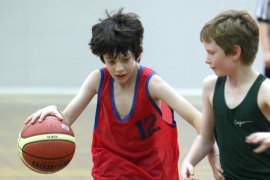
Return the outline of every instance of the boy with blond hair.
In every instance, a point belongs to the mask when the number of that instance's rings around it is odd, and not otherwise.
[[[270,81],[264,76],[255,71],[252,67],[258,49],[259,33],[259,29],[256,22],[247,11],[235,10],[228,10],[219,14],[202,28],[200,38],[204,46],[207,53],[206,62],[210,67],[214,71],[215,75],[211,75],[205,78],[203,85],[203,122],[201,131],[193,143],[191,148],[182,164],[181,171],[181,179],[193,179],[189,176],[194,175],[194,166],[208,153],[216,139],[220,153],[220,161],[224,176],[226,180],[251,180],[259,179],[270,180],[270,151],[265,149],[269,146],[262,142],[266,135],[270,140],[270,126],[269,122],[270,118]],[[254,143],[262,143],[259,147]],[[257,141],[254,140],[253,136],[257,136]]]

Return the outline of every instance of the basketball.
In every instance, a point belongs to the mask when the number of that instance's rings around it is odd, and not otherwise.
[[[66,122],[58,120],[55,116],[46,116],[42,122],[36,122],[32,125],[30,121],[24,126],[19,135],[18,142],[18,149],[20,157],[22,161],[27,167],[36,172],[41,173],[47,174],[56,172],[62,169],[67,166],[72,159],[75,152],[75,139],[74,134],[70,126]]]

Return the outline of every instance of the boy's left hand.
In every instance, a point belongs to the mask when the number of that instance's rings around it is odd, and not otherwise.
[[[223,169],[221,167],[219,160],[217,160],[219,161],[215,163],[215,167],[213,168],[212,166],[214,176],[216,180],[225,180],[224,176],[222,175],[223,171]]]
[[[216,180],[223,180],[225,179],[223,175],[222,176],[223,170],[221,167],[219,159],[219,151],[217,145],[215,144],[211,151],[208,154],[208,159],[213,171],[214,176]]]
[[[256,133],[253,133],[246,137],[246,142],[249,143],[256,144],[260,144],[260,146],[258,148],[254,149],[255,154],[256,153],[260,153],[264,151],[268,148],[270,147],[270,133],[268,132],[260,132]]]

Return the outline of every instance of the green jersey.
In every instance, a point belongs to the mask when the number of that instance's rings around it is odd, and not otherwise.
[[[221,166],[225,172],[223,174],[226,179],[239,180],[270,180],[270,149],[258,154],[252,151],[259,145],[255,144],[249,144],[245,142],[245,138],[252,133],[257,132],[270,132],[270,124],[260,110],[257,102],[258,92],[261,85],[265,78],[264,76],[260,74],[252,85],[244,99],[237,107],[231,109],[226,105],[224,93],[224,89],[227,76],[217,78],[213,99],[213,104],[215,128],[214,129],[216,138],[220,153],[220,158]]]

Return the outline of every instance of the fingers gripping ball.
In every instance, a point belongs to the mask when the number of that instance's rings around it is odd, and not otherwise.
[[[40,123],[37,122],[32,125],[30,121],[24,126],[19,135],[18,144],[18,149],[20,157],[24,164],[29,168],[34,171],[41,173],[53,173],[62,169],[67,166],[72,159],[75,151],[75,139],[74,134],[71,128],[67,123],[63,121],[59,121],[55,116],[48,116]]]

